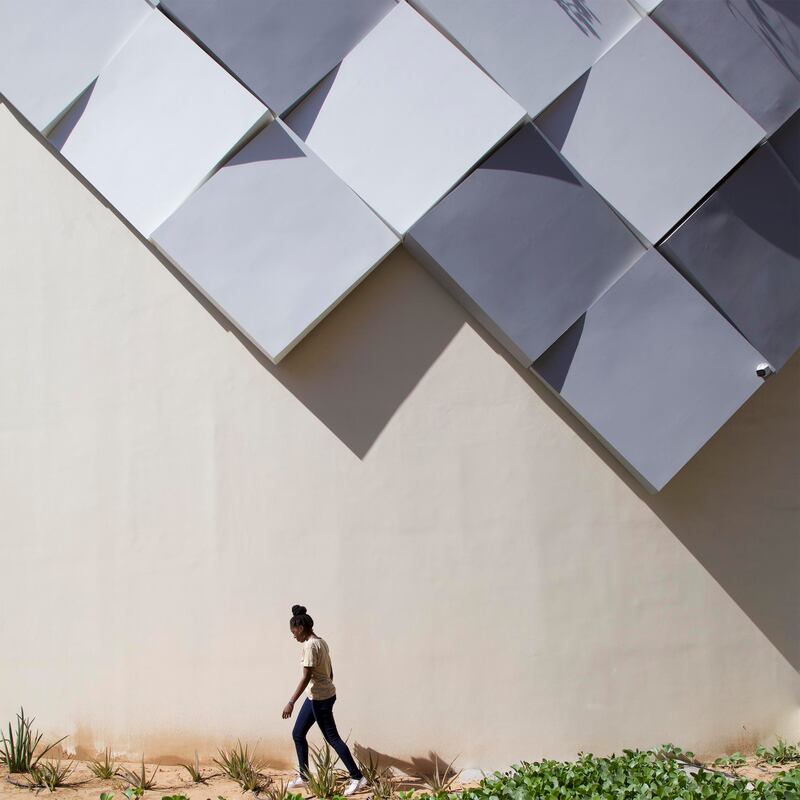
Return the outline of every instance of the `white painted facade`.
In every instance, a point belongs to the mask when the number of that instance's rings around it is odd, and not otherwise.
[[[521,370],[402,249],[388,259],[276,367],[255,352],[4,105],[0,110],[0,498],[5,613],[0,616],[0,720],[10,719],[20,704],[51,734],[70,734],[73,748],[103,747],[146,757],[214,755],[220,743],[238,738],[254,742],[273,763],[292,761],[290,726],[279,714],[299,676],[299,653],[286,624],[292,603],[306,604],[331,647],[338,689],[337,718],[343,735],[402,760],[436,752],[466,768],[497,768],[522,758],[565,757],[673,742],[701,753],[743,747],[776,734],[800,738],[800,426],[800,361],[797,356],[764,386],[660,494],[651,497],[531,375]]]

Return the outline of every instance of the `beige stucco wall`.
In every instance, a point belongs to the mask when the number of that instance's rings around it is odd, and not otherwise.
[[[800,738],[800,615],[797,588],[800,571],[800,361],[797,357],[759,392],[658,497],[647,496],[531,376],[522,373],[426,273],[399,250],[276,369],[259,358],[5,107],[0,107],[0,535],[4,608],[0,618],[0,722],[22,703],[51,733],[70,733],[72,746],[164,755],[210,754],[225,739],[259,740],[273,760],[291,757],[290,725],[279,714],[299,675],[298,648],[286,630],[290,605],[306,604],[334,652],[340,728],[354,740],[403,760],[436,751],[466,767],[498,767],[518,759],[675,742],[702,752],[781,734]]]

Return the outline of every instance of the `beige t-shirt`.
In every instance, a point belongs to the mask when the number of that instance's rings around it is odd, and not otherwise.
[[[328,644],[322,638],[309,638],[303,643],[302,666],[312,668],[312,677],[308,687],[308,695],[313,700],[322,700],[331,698],[337,693],[332,680],[332,668]]]

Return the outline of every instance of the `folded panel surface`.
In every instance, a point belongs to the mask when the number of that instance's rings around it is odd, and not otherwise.
[[[351,187],[399,233],[403,233],[524,117],[524,110],[417,12],[401,1],[345,58],[343,62],[286,118],[288,123]]]
[[[769,143],[796,179],[800,182],[800,111],[798,111],[777,131],[770,138]]]
[[[770,134],[783,124],[800,106],[800,3],[793,0],[663,0],[651,17],[701,64],[740,105]]]
[[[48,130],[95,78],[146,17],[155,13],[146,0],[12,0],[0,0],[0,91],[40,131]]]
[[[539,113],[624,35],[641,18],[626,0],[597,0],[590,4],[535,2],[528,0],[504,0],[500,3],[490,3],[485,0],[416,0],[416,5],[459,43],[513,97],[533,116]]]
[[[464,305],[527,367],[542,354],[645,250],[614,212],[593,189],[580,180],[532,125],[526,124],[411,228],[404,240],[407,248],[449,286]]]
[[[749,158],[658,247],[662,253],[699,287],[776,369],[782,367],[800,345],[800,186],[769,144],[761,147]]]
[[[395,0],[251,0],[162,0],[161,6],[210,50],[256,95],[277,114],[282,114],[326,75],[395,4]]]
[[[557,342],[534,364],[534,370],[651,490],[660,490],[762,383],[755,370],[763,357],[655,250],[650,250]]]
[[[650,242],[656,243],[764,137],[764,131],[680,47],[650,19],[643,19],[535,121],[537,125],[576,169]]]
[[[178,211],[153,233],[153,241],[272,361],[277,362],[399,242],[396,236],[356,195],[276,119],[182,205]]]
[[[270,112],[261,103],[164,16],[159,13],[148,18],[54,130],[49,138],[62,153],[143,235],[148,235],[194,190],[237,143]]]

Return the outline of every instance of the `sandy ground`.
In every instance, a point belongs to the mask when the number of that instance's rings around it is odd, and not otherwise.
[[[129,785],[120,779],[103,780],[95,778],[84,761],[73,759],[75,767],[70,777],[70,786],[57,789],[52,795],[47,789],[32,789],[25,786],[25,778],[21,775],[9,775],[5,769],[0,768],[0,800],[25,800],[35,794],[41,794],[54,800],[97,800],[102,792],[112,793],[116,800],[126,800],[122,792]],[[143,796],[144,800],[159,800],[163,797],[173,795],[184,795],[192,800],[254,800],[255,796],[250,792],[243,793],[238,784],[220,774],[215,765],[206,765],[201,768],[208,781],[204,784],[192,783],[185,769],[175,766],[160,766],[156,776],[156,788],[145,792]],[[768,780],[800,763],[772,766],[764,763],[755,756],[749,755],[746,765],[736,769],[713,767],[711,758],[706,764],[713,769],[724,771],[751,780]],[[293,772],[265,768],[262,773],[278,783],[283,780],[287,782],[294,776]],[[400,776],[399,789],[424,789],[422,782],[416,779]],[[139,771],[142,764],[134,762],[117,762],[133,771]],[[151,774],[156,765],[146,764],[147,775]],[[453,788],[457,790],[469,784],[456,783]],[[370,792],[363,792],[355,797],[368,798]]]
[[[48,789],[32,789],[26,786],[25,776],[16,774],[10,776],[5,768],[0,767],[0,800],[30,800],[35,793],[56,800],[97,800],[102,792],[114,793],[115,800],[127,800],[122,793],[129,784],[118,778],[107,780],[95,778],[85,761],[62,758],[62,766],[68,759],[76,765],[69,778],[70,786],[60,788],[51,794]],[[256,796],[251,792],[243,792],[238,784],[221,774],[218,768],[213,765],[201,765],[202,774],[207,777],[207,783],[199,784],[192,782],[186,770],[178,766],[160,766],[156,775],[155,788],[144,793],[143,800],[159,800],[163,797],[173,795],[184,795],[191,800],[255,800]],[[261,772],[277,783],[289,781],[297,775],[293,771],[265,768]],[[399,780],[399,789],[423,788],[422,782],[413,778]],[[141,772],[141,762],[131,762],[119,761],[118,764],[137,773]],[[150,776],[157,765],[145,763],[146,775]],[[370,797],[369,792],[362,792],[354,796],[363,800]],[[298,792],[309,797],[308,792]]]

